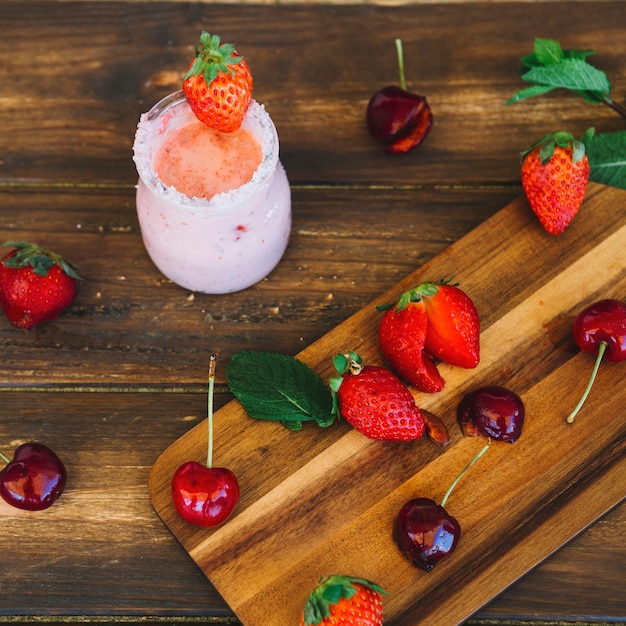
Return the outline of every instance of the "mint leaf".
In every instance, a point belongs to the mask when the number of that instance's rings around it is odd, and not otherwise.
[[[553,91],[555,87],[547,85],[533,85],[514,94],[510,99],[505,102],[505,104],[512,104],[528,98],[538,96],[548,92]]]
[[[565,59],[555,65],[533,67],[521,76],[523,80],[553,87],[570,89],[576,91],[589,91],[604,95],[609,95],[611,87],[606,74],[590,65],[586,61],[578,59]]]
[[[284,354],[265,352],[244,351],[233,355],[227,370],[227,378],[230,389],[252,418],[264,420],[278,421],[291,430],[301,430],[303,422],[314,421],[321,427],[329,427],[335,419],[332,410],[332,397],[330,389],[314,371],[299,360]]]
[[[583,139],[590,166],[590,180],[610,186],[626,189],[626,131],[615,131],[617,132],[604,133],[586,136]]]
[[[534,55],[539,65],[547,65],[557,63],[564,59],[565,55],[560,43],[552,39],[541,39],[537,38],[535,41],[534,51],[535,49]]]
[[[592,50],[568,49],[564,50],[556,40],[536,38],[534,45],[534,52],[521,58],[522,70],[522,79],[527,82],[535,84],[531,87],[521,90],[507,100],[505,104],[511,104],[561,88],[570,90],[579,94],[589,102],[595,104],[602,103],[608,105],[621,115],[626,117],[626,111],[611,99],[611,86],[608,78],[605,73],[588,63],[586,58],[596,52]]]

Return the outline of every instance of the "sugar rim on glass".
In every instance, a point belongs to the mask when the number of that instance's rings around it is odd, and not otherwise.
[[[254,193],[275,169],[278,161],[278,138],[276,129],[264,106],[253,99],[244,118],[243,127],[249,130],[261,145],[263,156],[260,164],[249,181],[238,188],[217,194],[211,198],[191,197],[179,191],[173,186],[167,185],[160,180],[154,168],[152,160],[151,143],[153,134],[159,130],[153,127],[160,122],[163,115],[170,111],[172,117],[175,106],[188,106],[184,92],[180,90],[166,96],[140,117],[133,146],[133,158],[138,173],[144,184],[167,202],[186,210],[201,209],[208,217],[220,211],[228,211],[233,204],[238,204]],[[260,136],[254,132],[255,127],[261,131]]]

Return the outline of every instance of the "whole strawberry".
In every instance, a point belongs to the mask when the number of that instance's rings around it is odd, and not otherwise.
[[[385,305],[377,307],[385,312],[379,326],[379,342],[382,352],[393,371],[422,391],[432,393],[440,391],[445,383],[437,369],[433,358],[452,365],[470,369],[477,366],[480,359],[480,322],[477,310],[472,300],[463,290],[447,281],[436,282],[425,282],[402,294],[396,305]]]
[[[524,191],[532,210],[545,230],[551,234],[561,234],[573,220],[583,202],[589,178],[590,168],[583,141],[577,140],[570,134],[564,131],[558,131],[547,135],[522,153],[521,178]]]
[[[61,312],[71,305],[76,293],[76,280],[80,279],[74,267],[59,255],[33,243],[9,241],[1,245],[15,247],[0,261],[0,306],[14,325],[20,328],[31,328],[41,323],[57,318]]]
[[[386,592],[377,585],[365,579],[336,575],[331,575],[321,581],[308,597],[299,621],[299,626],[381,626],[383,622],[383,611],[381,595]]]
[[[188,102],[195,115],[203,124],[223,132],[233,132],[240,127],[251,100],[253,82],[251,73],[247,63],[234,49],[234,44],[221,44],[218,36],[203,31],[195,48],[195,57],[183,78],[182,87]]]
[[[422,436],[425,430],[424,419],[411,393],[398,377],[386,368],[375,366],[363,366],[360,357],[353,352],[347,355],[339,354],[333,360],[339,375],[331,379],[330,384],[333,395],[335,412],[341,415],[354,428],[371,439],[394,441],[416,440]]]

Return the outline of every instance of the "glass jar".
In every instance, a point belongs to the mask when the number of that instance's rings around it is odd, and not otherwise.
[[[139,176],[136,197],[137,211],[144,245],[156,267],[168,278],[180,286],[193,291],[211,294],[229,293],[244,289],[262,280],[275,268],[286,250],[291,230],[291,197],[288,179],[279,158],[279,142],[274,124],[263,106],[253,99],[242,124],[261,145],[262,160],[251,179],[235,189],[218,194],[210,198],[190,197],[177,190],[175,184],[164,185],[155,170],[155,158],[162,146],[166,145],[171,131],[190,123],[198,123],[181,90],[164,98],[140,118],[133,147],[134,159]]]

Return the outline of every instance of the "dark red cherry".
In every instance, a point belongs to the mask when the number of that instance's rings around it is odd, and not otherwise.
[[[57,500],[64,490],[67,479],[67,474],[65,466],[58,456],[49,448],[43,444],[30,442],[22,444],[15,450],[13,459],[9,461],[4,455],[0,455],[9,462],[0,472],[0,495],[8,504],[21,509],[32,511],[44,510],[49,507]]]
[[[461,528],[456,519],[447,513],[445,509],[430,498],[415,498],[407,502],[400,510],[396,518],[394,528],[394,540],[398,548],[413,565],[426,571],[431,571],[440,560],[453,552],[457,545],[461,534]]]
[[[450,485],[440,504],[429,498],[420,497],[409,500],[402,507],[394,520],[393,535],[394,541],[401,552],[415,566],[428,572],[432,570],[438,562],[453,552],[458,544],[461,534],[461,527],[457,520],[446,511],[445,506],[449,497],[458,483],[471,466],[479,460],[488,450],[490,443],[487,442]]]
[[[390,85],[379,90],[369,100],[366,112],[366,121],[371,135],[376,139],[388,144],[387,151],[394,153],[404,153],[416,147],[424,140],[431,128],[433,119],[432,112],[425,97],[408,91],[405,83],[401,40],[397,39],[396,43],[400,73],[400,86]]]
[[[582,407],[592,387],[602,359],[614,362],[626,361],[626,303],[615,299],[604,299],[591,304],[580,312],[574,320],[572,331],[575,343],[582,351],[596,354],[596,360],[586,388],[580,400],[567,419],[567,423],[573,423],[576,415]]]
[[[390,143],[402,137],[407,136],[416,125],[420,116],[427,105],[424,97],[407,91],[398,86],[392,85],[383,88],[373,95],[368,104],[366,116],[369,130],[373,137],[386,143]]]
[[[520,397],[513,392],[503,387],[494,385],[479,388],[465,395],[459,404],[457,410],[457,418],[465,435],[476,436],[481,434],[486,435],[496,440],[512,443],[518,440],[521,435],[525,416],[525,407]]]
[[[583,310],[576,316],[573,325],[573,336],[576,344],[582,351],[597,354],[602,343],[606,343],[604,358],[609,361],[618,362],[626,360],[626,303],[613,299],[606,299],[594,303]]]
[[[232,513],[239,499],[239,486],[235,475],[229,470],[225,468],[208,468],[194,461],[189,461],[180,466],[175,473],[172,480],[172,497],[175,508],[181,517],[187,521],[194,524],[207,527],[217,526],[227,520]]]

